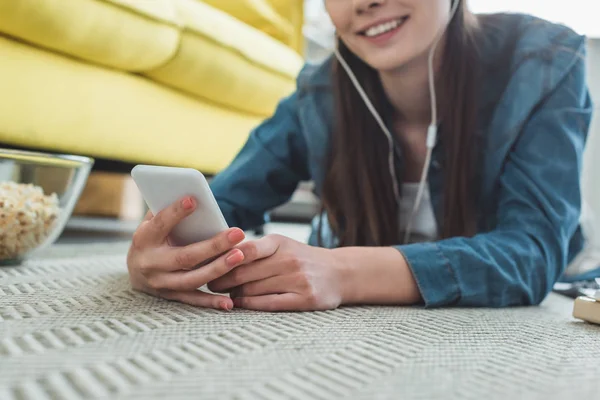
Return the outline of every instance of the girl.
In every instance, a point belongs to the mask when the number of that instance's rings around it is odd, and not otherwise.
[[[524,15],[472,15],[464,0],[324,0],[338,34],[336,54],[319,66],[307,66],[299,76],[297,92],[282,100],[273,116],[255,129],[233,163],[212,181],[212,189],[231,229],[214,239],[182,248],[171,248],[166,240],[171,229],[197,206],[189,197],[155,216],[149,214],[136,233],[127,259],[133,288],[164,298],[200,306],[231,310],[233,306],[266,311],[332,309],[344,304],[370,304],[499,307],[540,304],[585,245],[580,223],[581,205],[580,171],[592,107],[586,84],[584,39],[565,27]],[[268,236],[255,241],[244,241],[243,231],[265,223],[264,213],[289,200],[300,181],[313,180],[324,211],[315,220],[309,245],[279,236]],[[213,294],[196,290],[207,283]],[[200,268],[193,267],[216,256],[215,260]]]

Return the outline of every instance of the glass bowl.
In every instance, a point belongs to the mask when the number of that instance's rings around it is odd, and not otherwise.
[[[18,265],[25,259],[53,244],[62,233],[85,186],[94,162],[91,158],[77,156],[49,154],[37,152],[4,149],[0,149],[0,265]]]

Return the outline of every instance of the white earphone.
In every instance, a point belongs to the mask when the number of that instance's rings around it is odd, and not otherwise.
[[[429,82],[432,116],[426,139],[427,153],[424,167],[422,171],[419,187],[415,203],[408,221],[404,239],[404,243],[409,243],[413,219],[420,206],[426,183],[432,155],[433,149],[437,140],[438,125],[437,102],[435,84],[435,73],[433,65],[434,57],[436,49],[448,26],[456,13],[459,4],[461,0],[455,0],[450,13],[449,20],[439,34],[430,50],[428,61]],[[392,135],[375,108],[348,64],[347,64],[336,45],[334,50],[336,57],[347,73],[356,89],[362,98],[367,107],[386,136],[389,143],[389,167],[392,179],[393,189],[396,200],[397,206],[400,207],[400,192],[394,164],[394,140]]]

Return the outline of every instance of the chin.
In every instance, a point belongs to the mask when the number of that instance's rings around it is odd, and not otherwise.
[[[412,57],[396,53],[395,55],[381,54],[374,55],[367,57],[363,58],[367,64],[376,70],[382,72],[391,71],[400,69],[409,64],[412,59]]]

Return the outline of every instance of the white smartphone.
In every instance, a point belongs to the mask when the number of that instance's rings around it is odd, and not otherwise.
[[[155,215],[169,206],[187,196],[193,196],[197,203],[197,208],[192,214],[184,219],[173,229],[169,238],[170,244],[174,246],[184,246],[209,239],[229,228],[204,175],[195,169],[144,165],[137,165],[132,169],[131,174],[149,209]]]

